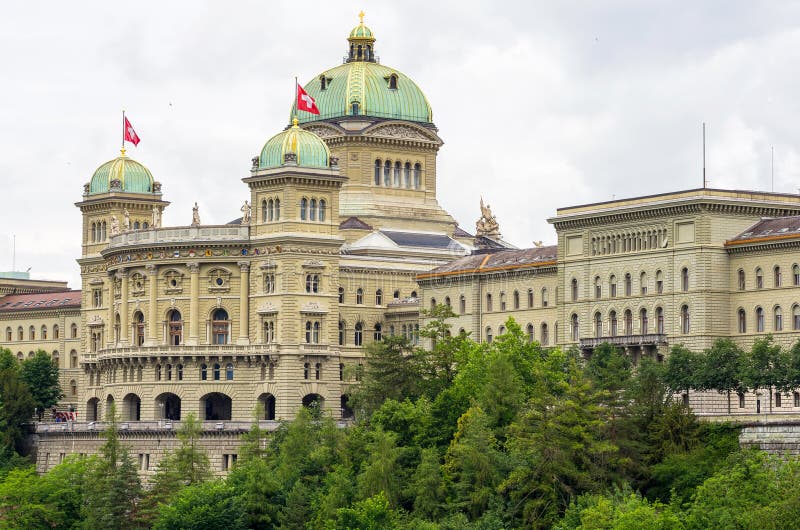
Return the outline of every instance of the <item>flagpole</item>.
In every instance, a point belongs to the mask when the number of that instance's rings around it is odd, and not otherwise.
[[[122,143],[121,147],[122,153],[124,156],[124,151],[125,131],[125,111],[123,108],[122,113],[122,119],[123,117],[122,123],[123,127],[122,128]]]
[[[299,88],[298,82],[298,78],[299,77],[295,76],[295,109],[294,118],[297,118],[299,111],[298,103],[299,99],[298,100],[299,93],[298,86]]]

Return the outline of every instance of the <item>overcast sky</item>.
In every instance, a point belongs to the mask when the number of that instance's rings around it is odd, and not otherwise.
[[[556,235],[547,221],[556,207],[696,187],[701,183],[701,122],[707,122],[707,174],[712,187],[770,190],[771,145],[774,149],[774,191],[797,193],[800,182],[800,6],[797,2],[707,1],[703,2],[611,1],[379,1],[138,1],[121,3],[104,1],[14,2],[4,6],[0,24],[0,270],[12,269],[11,236],[16,233],[16,267],[38,278],[62,279],[79,289],[80,215],[74,204],[97,166],[118,155],[123,107],[143,141],[128,153],[151,169],[171,204],[164,216],[165,225],[185,225],[191,221],[191,203],[198,201],[203,223],[224,223],[237,217],[249,190],[241,181],[264,142],[287,124],[295,75],[304,82],[342,61],[348,34],[362,8],[377,38],[376,50],[382,62],[410,75],[428,95],[444,145],[438,157],[438,199],[465,229],[473,232],[481,193],[491,205],[507,240],[528,247],[534,239],[554,243]]]

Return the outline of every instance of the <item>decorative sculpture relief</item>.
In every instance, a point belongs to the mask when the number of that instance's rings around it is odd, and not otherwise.
[[[241,225],[249,225],[251,220],[251,207],[248,201],[246,199],[244,203],[240,210],[243,213]]]
[[[431,141],[431,139],[415,129],[399,125],[388,125],[376,128],[369,132],[369,136],[386,136],[394,138],[407,139],[414,139]]]
[[[152,227],[157,228],[161,228],[161,221],[162,213],[161,209],[158,205],[154,205],[152,209]]]
[[[124,208],[123,213],[123,231],[129,231],[131,226],[130,220],[130,216],[129,212],[127,208]]]
[[[494,238],[500,238],[500,233],[499,224],[496,219],[491,210],[490,205],[484,205],[484,202],[481,196],[480,202],[481,216],[476,223],[476,236],[484,236]]]
[[[195,202],[192,211],[192,219],[191,226],[198,226],[201,224],[200,219],[199,212],[199,208],[197,202]]]
[[[120,231],[119,221],[116,216],[111,216],[110,225],[110,235],[117,235],[121,232]]]

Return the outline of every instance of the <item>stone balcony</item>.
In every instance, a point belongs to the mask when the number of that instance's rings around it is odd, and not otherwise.
[[[173,346],[166,345],[129,347],[118,347],[103,349],[92,355],[95,361],[100,361],[112,359],[169,356],[218,357],[227,356],[264,355],[279,353],[282,349],[280,345],[272,343],[265,344],[237,345],[233,344],[217,345],[201,345],[191,346],[187,345]],[[298,351],[298,347],[288,348],[284,345],[283,350]],[[85,360],[89,360],[87,355]]]
[[[581,338],[579,342],[580,349],[593,349],[605,343],[620,347],[633,347],[652,346],[667,345],[667,334],[632,334],[630,335],[623,335],[587,338]]]
[[[38,422],[34,424],[35,432],[40,435],[47,433],[54,435],[70,433],[80,433],[103,432],[109,424],[101,421],[87,422],[69,421],[60,423],[46,422]],[[184,422],[165,419],[163,420],[135,421],[122,421],[118,423],[118,431],[122,433],[129,432],[133,433],[150,432],[172,432],[180,430]],[[220,421],[205,421],[201,422],[203,432],[208,433],[218,432],[241,433],[249,431],[253,426],[253,421],[240,421],[222,420]],[[281,421],[269,420],[259,420],[259,426],[262,430],[274,431],[281,425]],[[345,420],[339,420],[336,424],[340,427],[345,427],[353,422]]]
[[[204,242],[220,242],[247,241],[249,237],[249,226],[235,225],[202,225],[198,226],[159,228],[153,228],[142,230],[133,230],[121,233],[110,237],[108,249],[112,249],[138,245],[147,246],[162,244],[196,244]]]

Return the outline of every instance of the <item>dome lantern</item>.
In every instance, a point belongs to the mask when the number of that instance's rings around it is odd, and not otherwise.
[[[364,61],[367,62],[377,62],[377,58],[375,55],[374,44],[376,39],[371,29],[364,25],[363,19],[364,17],[364,11],[359,12],[360,24],[352,29],[348,38],[349,46],[349,52],[344,62]]]

